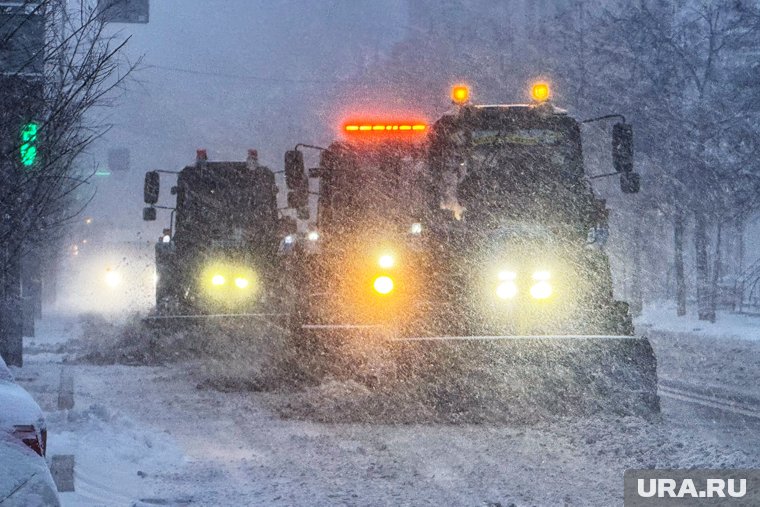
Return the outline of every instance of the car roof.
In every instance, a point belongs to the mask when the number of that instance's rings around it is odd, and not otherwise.
[[[45,420],[44,415],[40,407],[31,395],[22,387],[14,382],[4,381],[0,381],[0,432],[5,431],[12,431],[16,425],[32,425],[36,428],[41,429],[45,426]]]

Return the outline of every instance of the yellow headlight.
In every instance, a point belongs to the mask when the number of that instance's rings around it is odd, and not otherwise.
[[[220,274],[216,274],[211,278],[211,283],[216,286],[220,286],[224,284],[225,282],[225,277]]]
[[[246,278],[238,277],[233,281],[238,288],[243,289],[247,288],[249,286],[249,282]]]
[[[395,263],[395,260],[393,256],[388,254],[386,254],[379,257],[378,263],[381,268],[388,269],[393,267]]]
[[[501,283],[497,286],[496,291],[497,296],[502,299],[509,299],[513,298],[517,295],[518,289],[516,285],[513,281],[509,280]]]
[[[384,295],[389,293],[393,290],[394,286],[393,280],[387,276],[380,276],[375,279],[373,285],[375,290],[380,294]]]
[[[551,296],[553,291],[551,286],[548,281],[542,280],[532,286],[530,289],[531,296],[536,299],[545,299]]]

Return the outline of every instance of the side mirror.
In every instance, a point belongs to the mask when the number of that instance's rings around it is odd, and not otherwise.
[[[624,172],[620,174],[620,186],[623,193],[630,194],[638,193],[640,189],[640,174],[633,172]]]
[[[612,135],[612,151],[613,163],[615,171],[619,173],[628,173],[633,171],[633,130],[631,124],[623,123],[618,123],[613,126]]]
[[[303,153],[297,150],[290,150],[285,153],[285,175],[287,188],[293,190],[303,186],[308,186],[308,181],[306,177]]]
[[[152,205],[158,202],[160,186],[160,177],[158,171],[150,171],[145,174],[144,187],[144,203]]]
[[[156,208],[152,207],[147,207],[143,208],[143,220],[146,221],[155,221],[156,219],[157,214],[156,212]]]

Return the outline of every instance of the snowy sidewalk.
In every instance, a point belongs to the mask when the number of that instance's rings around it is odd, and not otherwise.
[[[735,338],[745,340],[760,341],[760,316],[733,313],[725,311],[718,312],[716,323],[699,320],[693,308],[688,309],[687,315],[680,317],[676,316],[676,308],[673,302],[663,302],[659,304],[650,304],[645,306],[641,316],[634,319],[637,331],[651,330],[678,333],[687,333],[702,336],[720,338]]]

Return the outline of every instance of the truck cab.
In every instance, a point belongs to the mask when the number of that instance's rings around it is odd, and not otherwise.
[[[435,192],[428,227],[441,245],[438,267],[441,304],[462,326],[459,333],[492,334],[633,334],[633,329],[626,304],[612,299],[612,281],[608,259],[603,247],[608,232],[606,203],[595,196],[584,163],[579,122],[549,102],[547,98],[520,105],[472,105],[465,99],[432,126],[429,150],[429,169]],[[638,191],[638,176],[632,172],[631,131],[627,123],[613,126],[613,152],[623,192]]]
[[[297,271],[305,276],[298,284],[302,303],[299,312],[302,323],[349,325],[382,325],[411,319],[424,286],[424,275],[420,268],[427,256],[421,225],[432,190],[422,180],[426,178],[426,124],[386,119],[370,122],[346,122],[343,139],[321,150],[319,166],[310,170],[310,175],[319,178],[316,227],[305,236]],[[290,151],[286,156],[286,175],[303,174],[304,167],[288,163],[304,159]],[[298,176],[290,176],[291,192],[297,192]]]
[[[259,165],[255,150],[250,150],[246,162],[209,162],[205,150],[199,150],[195,162],[176,173],[177,181],[171,192],[176,198],[174,207],[158,206],[159,171],[152,171],[146,174],[144,218],[150,220],[156,218],[156,208],[170,209],[172,221],[156,245],[156,297],[157,313],[164,315],[230,313],[243,313],[253,310],[276,292],[279,237],[276,197],[277,189],[272,171]]]

